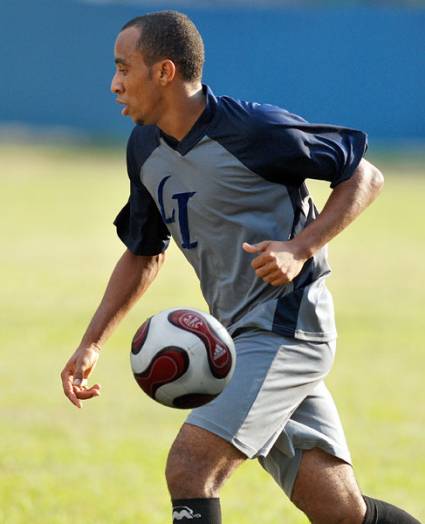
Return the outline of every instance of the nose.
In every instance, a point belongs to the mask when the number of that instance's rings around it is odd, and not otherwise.
[[[122,84],[117,78],[117,74],[115,73],[112,79],[110,88],[112,93],[115,94],[120,94],[123,92],[123,88]]]

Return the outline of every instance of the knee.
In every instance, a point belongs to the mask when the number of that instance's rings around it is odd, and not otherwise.
[[[311,491],[303,495],[298,495],[298,497],[292,497],[292,501],[299,509],[305,513],[311,523],[316,524],[363,524],[366,508],[363,500],[354,493],[347,492],[343,494],[341,493],[325,494],[319,490],[315,492]]]
[[[305,506],[296,504],[299,509],[304,512],[312,524],[362,524],[364,521],[364,511],[360,506],[346,505],[340,503],[333,506],[317,506],[313,508],[309,506]]]
[[[362,524],[365,517],[366,507],[354,477],[351,466],[334,457],[328,455],[320,450],[315,449],[305,453],[301,465],[291,498],[292,502],[302,511],[306,514],[310,521],[315,524]]]
[[[165,475],[168,489],[172,498],[203,498],[216,496],[214,483],[207,473],[207,466],[196,451],[186,446],[184,442],[180,442],[174,444],[170,451],[167,461]]]
[[[171,448],[168,458],[165,472],[168,488],[172,498],[209,498],[218,496],[218,491],[225,480],[239,464],[246,458],[230,444],[219,437],[203,429],[185,424],[182,428]]]

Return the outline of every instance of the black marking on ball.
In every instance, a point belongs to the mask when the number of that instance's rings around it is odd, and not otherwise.
[[[178,397],[173,400],[173,406],[180,409],[190,409],[194,408],[199,407],[213,400],[217,395],[208,394],[200,393],[191,393],[193,394],[188,394]]]
[[[131,346],[131,350],[132,354],[137,355],[141,350],[146,340],[149,330],[152,317],[150,317],[139,327],[134,336],[132,342]]]

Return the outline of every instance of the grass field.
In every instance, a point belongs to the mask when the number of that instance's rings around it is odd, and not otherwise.
[[[158,280],[108,343],[95,372],[95,380],[103,384],[103,395],[77,410],[63,397],[58,374],[76,345],[102,293],[113,264],[123,249],[110,224],[127,197],[127,184],[122,153],[98,150],[50,149],[0,146],[2,233],[1,269],[2,275],[0,392],[0,522],[7,524],[134,524],[167,524],[170,512],[163,474],[167,450],[185,414],[157,405],[142,394],[130,374],[128,354],[132,333],[147,316],[163,308],[179,305],[205,307],[192,271],[174,248],[170,249],[168,260]],[[390,163],[381,166],[387,175],[385,192],[378,202],[331,246],[331,260],[334,271],[329,284],[334,294],[340,338],[336,363],[328,383],[337,400],[353,454],[359,482],[366,493],[405,507],[418,518],[425,520],[425,432],[424,344],[423,340],[425,304],[425,172],[416,167]],[[279,490],[255,462],[249,462],[240,469],[222,491],[222,502],[225,524],[302,524],[307,519],[287,502]],[[327,184],[314,185],[313,192],[323,202]]]

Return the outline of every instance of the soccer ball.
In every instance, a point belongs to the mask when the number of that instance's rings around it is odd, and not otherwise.
[[[231,378],[234,372],[236,357],[233,340],[221,323],[211,315],[194,309],[172,308],[161,312],[146,320],[137,331],[132,341],[130,357],[132,370],[137,383],[150,397],[164,405],[177,408],[192,408],[200,406],[210,401],[220,394]]]

